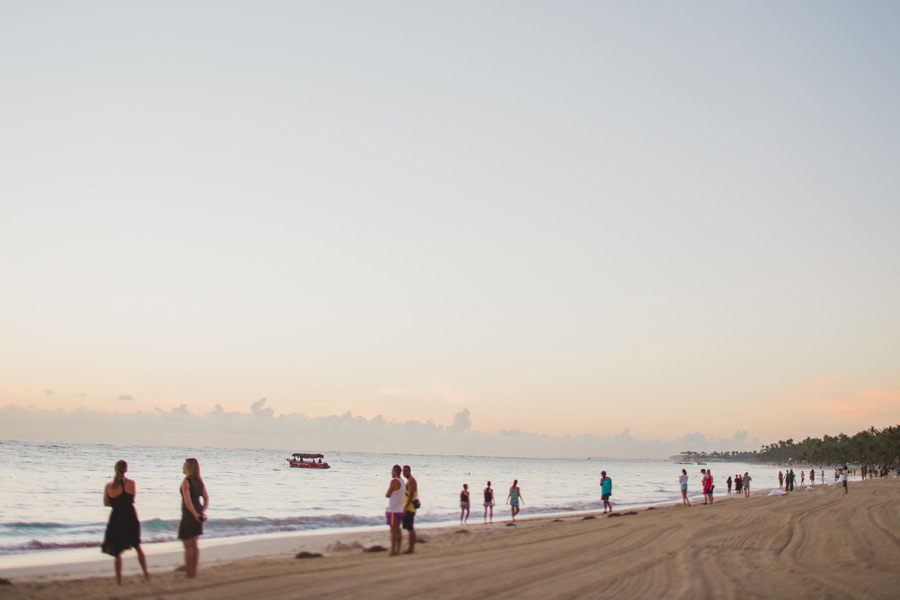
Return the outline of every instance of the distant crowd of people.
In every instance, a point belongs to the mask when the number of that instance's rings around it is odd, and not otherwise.
[[[779,471],[778,475],[779,489],[787,492],[794,491],[796,483],[797,475],[791,467],[785,472]],[[834,482],[841,480],[845,493],[847,493],[847,482],[850,469],[846,466],[834,468]],[[809,474],[809,485],[815,485],[816,479],[816,473],[815,469],[810,469]],[[800,486],[805,486],[806,474],[805,470],[800,470]],[[820,477],[819,481],[823,484],[825,483],[825,476],[824,469],[820,469]]]

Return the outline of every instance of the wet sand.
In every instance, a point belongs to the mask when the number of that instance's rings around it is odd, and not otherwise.
[[[234,558],[251,553],[256,556],[230,559],[227,550],[214,559],[215,547],[202,548],[199,578],[189,581],[173,569],[174,564],[149,556],[153,579],[147,583],[137,575],[128,575],[123,586],[115,586],[111,558],[103,563],[108,575],[90,578],[74,564],[47,581],[35,581],[35,572],[0,571],[13,585],[0,587],[3,600],[54,598],[171,598],[205,600],[328,598],[395,598],[408,593],[420,598],[834,598],[896,598],[900,579],[900,478],[852,483],[847,496],[839,486],[816,486],[815,491],[798,490],[785,496],[759,495],[686,508],[670,505],[653,509],[621,510],[612,519],[601,514],[524,520],[509,528],[504,520],[487,527],[474,517],[468,526],[420,531],[425,540],[414,555],[394,557],[333,546],[336,540],[349,547],[352,543],[388,545],[387,527],[382,534],[310,536],[231,544]],[[302,550],[324,552],[325,557],[297,560],[293,555]],[[125,563],[137,563],[133,551],[125,555]]]

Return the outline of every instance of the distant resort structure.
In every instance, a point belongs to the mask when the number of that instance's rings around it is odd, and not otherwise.
[[[679,464],[694,464],[703,465],[708,463],[735,462],[758,462],[758,453],[755,451],[718,451],[708,452],[684,451],[679,454],[669,457],[669,460],[675,461]]]

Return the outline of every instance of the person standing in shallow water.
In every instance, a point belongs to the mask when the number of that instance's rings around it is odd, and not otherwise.
[[[515,522],[515,518],[520,510],[520,502],[524,505],[524,500],[521,494],[520,489],[518,486],[518,480],[514,480],[513,484],[510,488],[507,500],[511,507],[512,521]]]
[[[124,476],[128,469],[127,461],[119,460],[115,465],[115,475],[113,481],[105,485],[103,501],[105,506],[112,508],[103,543],[101,548],[103,552],[113,556],[117,584],[122,585],[122,565],[121,552],[130,548],[135,548],[145,579],[149,579],[149,575],[145,556],[140,545],[140,525],[134,505],[136,490],[136,483]]]
[[[483,492],[485,512],[484,513],[484,521],[486,525],[488,522],[488,514],[490,510],[490,523],[492,523],[494,500],[493,491],[491,487],[491,483],[489,480],[486,487]]]
[[[470,512],[470,494],[467,484],[463,484],[463,489],[460,493],[460,506],[461,510],[460,521],[460,525],[467,524]]]
[[[209,497],[204,483],[201,477],[199,464],[196,458],[187,458],[183,466],[183,472],[185,476],[180,489],[182,501],[182,518],[179,526],[178,537],[182,541],[184,548],[186,578],[194,578],[197,574],[199,559],[198,537],[203,534],[203,524],[206,520],[205,512],[209,504]]]

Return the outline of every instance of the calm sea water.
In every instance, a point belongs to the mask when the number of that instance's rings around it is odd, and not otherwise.
[[[487,481],[492,481],[498,505],[494,517],[509,518],[509,508],[503,504],[513,479],[518,479],[524,500],[523,515],[600,509],[599,471],[606,470],[614,483],[612,500],[617,507],[679,501],[678,476],[682,467],[689,469],[691,494],[699,494],[699,465],[682,465],[667,461],[607,459],[544,459],[325,452],[330,470],[291,469],[284,460],[293,451],[308,451],[301,448],[280,451],[247,449],[142,447],[98,444],[0,441],[0,555],[72,547],[100,546],[110,510],[102,505],[102,488],[112,479],[114,463],[121,458],[129,462],[128,476],[137,482],[136,506],[142,523],[143,543],[175,541],[180,515],[180,488],[184,458],[197,457],[211,500],[205,537],[216,537],[382,525],[392,464],[410,464],[419,483],[421,505],[416,522],[447,522],[459,519],[459,493],[463,483],[469,483],[473,502],[470,524],[482,521],[481,493]],[[777,487],[777,467],[740,463],[711,463],[718,491],[724,493],[726,476],[750,471],[754,489]]]

